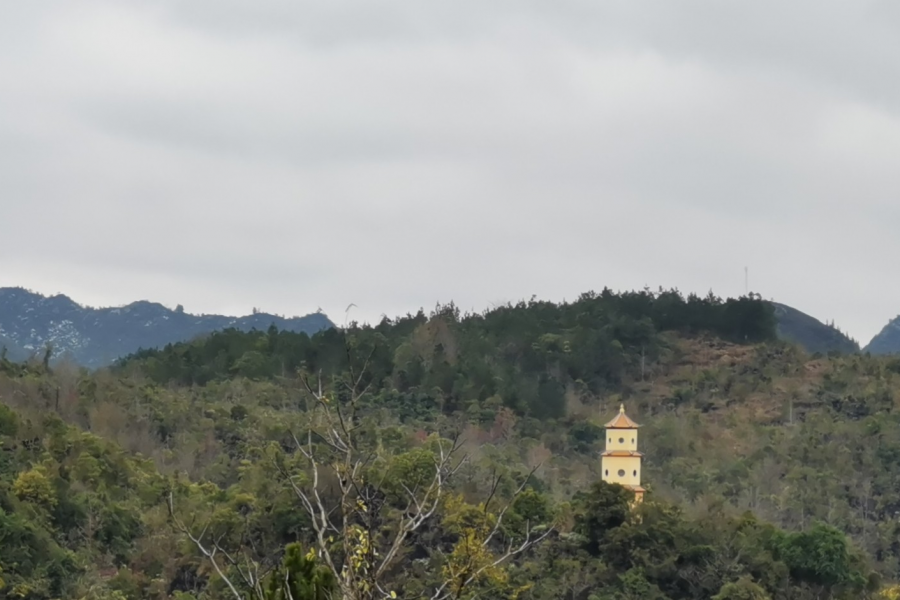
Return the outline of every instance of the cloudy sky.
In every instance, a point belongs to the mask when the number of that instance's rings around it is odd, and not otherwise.
[[[293,316],[322,308],[338,321],[352,301],[357,319],[397,315],[451,300],[468,310],[523,298],[572,299],[588,289],[666,287],[725,296],[743,294],[746,265],[752,290],[838,324],[864,343],[900,311],[900,4],[893,1],[638,2],[589,0],[415,0],[410,2],[327,0],[55,1],[6,2],[0,29],[0,286],[19,285],[45,293],[63,292],[84,304],[112,306],[146,298],[195,312],[248,313],[253,307]]]

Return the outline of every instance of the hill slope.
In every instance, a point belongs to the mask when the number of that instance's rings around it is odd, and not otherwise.
[[[895,354],[900,353],[900,316],[889,322],[870,342],[863,351],[878,355]]]
[[[891,581],[900,574],[896,516],[900,510],[900,360],[855,355],[811,358],[797,347],[776,340],[773,306],[758,300],[684,299],[673,293],[603,294],[564,304],[530,302],[463,317],[452,306],[371,326],[330,329],[311,337],[286,332],[229,330],[159,350],[140,352],[111,369],[79,374],[63,365],[47,370],[39,363],[16,365],[0,359],[0,400],[18,415],[0,415],[0,471],[0,525],[13,533],[0,550],[7,586],[28,586],[36,598],[228,598],[206,562],[172,526],[169,509],[204,531],[206,522],[232,555],[277,559],[285,543],[315,544],[308,517],[290,482],[308,485],[309,465],[294,434],[310,432],[309,453],[333,452],[323,434],[338,406],[352,421],[360,455],[372,459],[365,506],[388,520],[409,504],[405,495],[431,468],[436,436],[458,439],[464,459],[450,494],[421,535],[412,536],[401,567],[386,575],[388,588],[404,599],[431,597],[436,582],[475,539],[483,561],[531,526],[554,520],[559,530],[535,550],[513,558],[479,585],[513,588],[502,594],[486,588],[483,598],[532,600],[768,598],[772,600],[869,599],[869,562]],[[622,401],[642,427],[643,483],[650,491],[639,518],[625,523],[628,500],[597,484],[606,435],[602,427]],[[477,543],[478,529],[502,497],[504,503],[527,476],[532,488],[512,508],[497,544]],[[303,382],[320,374],[327,402],[312,404]],[[40,539],[25,537],[29,530],[45,531]],[[847,548],[844,532],[857,543]],[[352,400],[355,386],[366,392]]]
[[[30,592],[30,599],[75,598],[155,600],[230,597],[203,558],[173,526],[174,514],[212,535],[231,555],[273,566],[287,543],[317,544],[301,497],[310,484],[311,454],[331,460],[334,411],[341,410],[340,426],[369,468],[361,511],[393,523],[410,509],[407,495],[432,473],[438,436],[459,441],[460,463],[446,497],[425,529],[411,537],[399,566],[385,575],[387,589],[406,599],[427,597],[454,565],[488,564],[514,540],[552,521],[559,529],[534,550],[513,557],[479,583],[482,598],[535,600],[764,598],[774,600],[870,600],[879,582],[870,565],[891,581],[900,576],[897,515],[900,511],[900,359],[858,355],[813,357],[776,339],[773,306],[759,300],[684,299],[673,293],[602,294],[566,304],[531,302],[461,317],[453,306],[368,326],[326,330],[312,337],[274,330],[243,333],[233,329],[134,356],[110,369],[87,372],[0,360],[0,417],[0,529],[11,532],[0,551],[7,587]],[[630,520],[627,496],[598,484],[606,435],[602,427],[622,401],[639,424],[646,502]],[[500,506],[527,480],[530,489],[510,505],[500,539],[481,541]],[[338,508],[337,478],[327,474],[323,502]],[[324,401],[310,402],[318,374]],[[371,537],[383,557],[386,539]]]
[[[20,360],[34,354],[43,353],[48,343],[52,345],[54,357],[68,356],[77,363],[89,367],[97,367],[109,364],[118,358],[143,348],[161,347],[171,343],[188,340],[200,335],[227,328],[233,328],[245,331],[256,329],[264,330],[273,324],[279,329],[310,334],[334,326],[324,314],[313,314],[302,317],[288,318],[262,313],[241,317],[214,315],[191,315],[180,310],[171,310],[158,303],[141,301],[117,308],[93,308],[81,306],[63,294],[47,297],[19,288],[0,288],[0,347],[6,347],[9,358]]]
[[[859,344],[834,327],[826,324],[794,308],[780,303],[772,302],[777,320],[778,337],[798,344],[811,353],[822,353],[835,352],[847,354],[860,351]]]

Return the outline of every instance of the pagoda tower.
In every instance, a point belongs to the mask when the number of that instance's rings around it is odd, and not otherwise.
[[[617,483],[633,491],[635,495],[635,502],[642,502],[645,490],[641,485],[641,468],[642,454],[637,450],[638,430],[640,426],[625,414],[624,405],[620,405],[619,414],[605,425],[607,436],[606,450],[602,453],[601,466],[603,474],[602,479],[609,483]]]

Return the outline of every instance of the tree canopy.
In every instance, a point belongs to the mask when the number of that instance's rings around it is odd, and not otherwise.
[[[672,291],[615,294],[607,290],[561,304],[533,300],[464,316],[452,305],[369,326],[356,324],[308,336],[275,330],[216,333],[191,342],[137,353],[109,369],[86,371],[65,364],[0,362],[0,598],[52,599],[389,598],[647,599],[794,599],[875,597],[881,584],[900,578],[895,516],[900,509],[899,370],[896,359],[859,356],[814,357],[776,339],[771,306],[757,298],[684,297]],[[605,422],[622,401],[639,423],[646,501],[634,510],[629,490],[599,481]]]

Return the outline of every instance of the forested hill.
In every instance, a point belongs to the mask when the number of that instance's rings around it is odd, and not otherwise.
[[[421,312],[371,327],[350,326],[349,334],[374,350],[367,364],[367,376],[380,384],[389,379],[396,389],[441,390],[452,411],[470,400],[483,400],[499,394],[505,404],[525,414],[556,417],[564,411],[565,387],[576,383],[597,394],[639,374],[641,365],[653,364],[669,346],[662,333],[705,334],[741,344],[776,340],[776,323],[772,305],[754,297],[723,300],[714,296],[685,298],[673,291],[654,294],[646,291],[617,294],[606,290],[582,295],[576,302],[559,304],[535,301],[502,307],[482,313],[462,316],[454,305],[439,306],[431,319]],[[160,383],[201,384],[232,375],[261,378],[294,373],[300,367],[335,375],[345,368],[344,334],[332,329],[311,338],[273,330],[246,335],[230,330],[199,341],[139,352],[125,359],[122,364],[139,362],[143,371]]]
[[[51,361],[67,358],[77,364],[91,368],[105,366],[142,348],[157,349],[173,343],[189,341],[199,336],[230,328],[240,331],[267,330],[271,325],[282,331],[311,334],[334,326],[326,316],[318,313],[300,317],[287,318],[262,312],[242,317],[229,317],[218,315],[191,315],[178,306],[174,311],[156,303],[142,301],[115,308],[93,308],[81,306],[63,295],[47,297],[19,288],[0,288],[0,348],[11,360],[24,360],[30,357],[40,358],[51,348]],[[788,306],[772,302],[779,337],[799,344],[810,352],[856,352],[860,347],[838,330]],[[660,299],[663,305],[653,317],[657,325],[664,329],[670,326],[672,319],[678,320],[685,316],[680,314],[666,315],[665,294]],[[691,323],[685,326],[695,331],[699,325],[713,332],[720,325]],[[694,310],[700,299],[685,303],[684,310]],[[731,332],[721,331],[724,336],[733,336]]]
[[[174,311],[156,303],[142,301],[115,308],[92,308],[79,305],[65,295],[47,297],[19,288],[0,288],[0,349],[5,348],[9,358],[21,360],[31,356],[43,356],[49,346],[55,359],[66,356],[78,364],[90,367],[104,366],[141,348],[161,347],[169,343],[192,339],[199,335],[230,327],[240,330],[265,329],[274,324],[279,329],[310,334],[333,326],[325,315],[319,314],[288,318],[259,312],[249,316],[239,317],[188,314],[178,306]]]
[[[186,600],[320,598],[384,599],[613,600],[850,600],[897,597],[892,585],[900,576],[900,442],[900,360],[857,355],[813,357],[777,339],[773,307],[760,299],[684,298],[673,292],[616,294],[606,291],[566,304],[527,302],[463,316],[451,304],[425,314],[306,335],[276,330],[245,332],[231,330],[131,356],[108,370],[0,362],[0,598],[123,600]],[[602,426],[622,403],[639,424],[646,502],[633,511],[627,489],[601,483],[599,455],[606,439]]]

